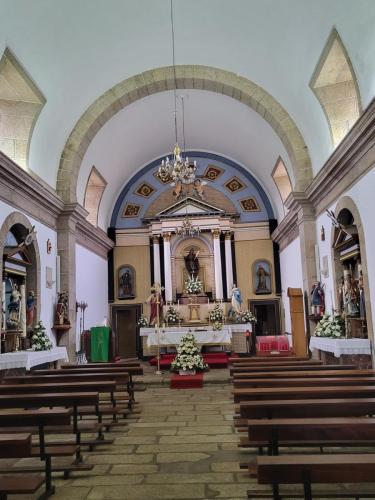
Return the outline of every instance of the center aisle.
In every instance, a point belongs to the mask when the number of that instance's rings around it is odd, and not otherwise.
[[[57,482],[56,499],[68,498],[107,499],[131,499],[144,500],[169,499],[173,500],[186,499],[246,499],[251,480],[245,471],[240,471],[241,453],[237,447],[238,437],[233,428],[233,398],[231,394],[232,387],[228,384],[208,384],[203,389],[172,390],[167,386],[149,385],[144,392],[137,392],[136,398],[142,408],[139,418],[129,419],[129,427],[114,429],[110,436],[115,438],[114,444],[88,456],[88,462],[96,465],[88,476]]]

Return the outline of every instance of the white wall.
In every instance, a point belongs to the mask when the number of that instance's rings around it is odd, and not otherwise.
[[[282,299],[285,316],[285,332],[291,333],[291,323],[289,301],[287,294],[288,287],[297,288],[301,288],[303,292],[302,268],[301,259],[300,239],[298,236],[293,242],[280,252],[280,267],[281,273],[282,295]]]
[[[104,318],[108,317],[108,279],[107,260],[99,256],[82,246],[77,244],[76,247],[76,299],[78,302],[85,301],[88,305],[85,311],[85,330],[93,326],[99,325],[103,323]],[[77,343],[77,349],[78,351],[79,345],[80,312],[78,312],[76,321]]]
[[[39,248],[40,258],[41,282],[41,295],[37,307],[40,311],[40,319],[46,328],[46,332],[55,343],[55,336],[52,331],[52,327],[54,322],[55,307],[56,301],[56,266],[57,244],[57,235],[55,231],[37,221],[25,214],[24,214],[35,228],[38,235],[36,235]],[[0,202],[0,228],[6,217],[13,212],[23,212],[1,201]],[[52,275],[54,283],[51,288],[47,288],[46,283],[46,267],[52,267]],[[47,240],[50,239],[52,246],[51,254],[47,254]]]

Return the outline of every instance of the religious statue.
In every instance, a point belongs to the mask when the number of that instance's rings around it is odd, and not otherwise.
[[[20,321],[21,296],[17,284],[15,284],[11,293],[10,301],[8,305],[9,316],[7,320],[7,327],[11,329],[14,328],[18,328]]]
[[[174,186],[173,195],[176,200],[179,200],[181,197],[183,193],[182,188],[182,183],[180,180],[176,180],[178,181],[172,183],[172,186]]]
[[[260,265],[256,273],[257,279],[256,293],[270,293],[271,291],[270,287],[268,283],[268,278],[270,278],[270,274],[263,265]]]
[[[70,324],[69,317],[69,308],[68,293],[67,291],[63,291],[59,293],[58,301],[56,307],[56,324],[59,325],[66,325]]]
[[[132,294],[132,282],[130,273],[127,269],[124,274],[121,277],[121,283],[124,295],[127,296]]]
[[[312,315],[317,316],[323,316],[325,309],[325,296],[324,289],[320,282],[315,282],[312,288],[311,293],[311,309]]]
[[[344,313],[348,316],[359,316],[359,300],[360,294],[359,289],[352,277],[352,274],[350,270],[344,270],[344,276],[343,297]]]
[[[358,281],[360,297],[359,303],[360,309],[360,317],[365,320],[366,316],[365,296],[365,295],[363,279],[363,273],[361,268],[359,271],[359,281]]]
[[[240,289],[235,285],[237,284],[233,284],[232,288],[231,303],[232,308],[232,312],[238,314],[240,313],[243,300],[242,298]]]
[[[186,269],[189,275],[193,277],[197,277],[199,272],[199,259],[198,261],[199,250],[195,251],[192,247],[187,255],[185,256],[184,257]]]
[[[161,285],[156,282],[151,289],[151,294],[148,298],[146,302],[150,304],[151,312],[150,310],[150,315],[149,326],[160,326],[162,319],[163,304],[164,304],[161,292],[162,290]]]
[[[197,178],[194,180],[193,187],[193,193],[198,197],[203,200],[204,198],[204,186],[206,183],[204,180],[202,183],[201,179]]]
[[[36,300],[35,296],[34,291],[29,291],[28,296],[26,303],[26,324],[27,328],[31,328],[33,327],[34,319],[36,304]]]

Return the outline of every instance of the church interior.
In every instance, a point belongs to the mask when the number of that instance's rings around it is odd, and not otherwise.
[[[374,217],[375,167],[375,2],[371,0],[32,0],[0,0],[0,326],[0,499],[78,499],[181,500],[204,499],[375,498],[375,305],[375,244]]]

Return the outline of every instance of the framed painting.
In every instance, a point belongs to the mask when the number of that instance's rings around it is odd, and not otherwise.
[[[117,273],[118,299],[134,299],[136,296],[136,281],[135,270],[133,266],[129,265],[124,265],[119,268]]]
[[[268,294],[272,294],[272,276],[271,267],[270,263],[266,260],[260,259],[262,260],[256,260],[253,265],[252,275],[253,277],[253,289],[255,294],[259,295]]]

